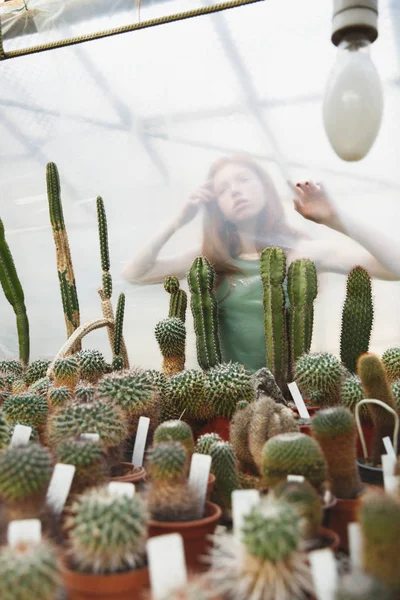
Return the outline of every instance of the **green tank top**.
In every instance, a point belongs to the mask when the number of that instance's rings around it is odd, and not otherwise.
[[[224,277],[216,290],[216,297],[219,309],[219,333],[223,362],[232,361],[242,363],[247,370],[254,372],[261,368],[266,366],[266,345],[264,331],[263,291],[260,273],[260,260],[252,260],[236,259],[235,262],[242,272]]]

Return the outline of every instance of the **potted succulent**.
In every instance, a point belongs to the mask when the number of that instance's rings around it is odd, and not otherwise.
[[[149,574],[146,566],[145,549],[147,514],[143,503],[139,496],[113,495],[107,486],[89,489],[75,499],[65,523],[65,528],[68,539],[65,553],[60,568],[69,600],[128,600],[138,597],[139,593],[149,586]]]

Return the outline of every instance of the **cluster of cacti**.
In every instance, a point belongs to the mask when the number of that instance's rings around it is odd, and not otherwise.
[[[254,600],[298,600],[303,599],[313,592],[312,578],[306,555],[297,551],[300,536],[298,518],[295,512],[289,504],[273,502],[264,499],[245,516],[240,542],[225,534],[214,536],[214,547],[211,552],[212,566],[209,576],[213,588],[223,596],[232,600],[247,598]]]
[[[30,343],[29,332],[29,323],[25,305],[24,294],[16,269],[10,249],[5,238],[5,232],[3,222],[0,218],[0,281],[5,297],[12,307],[16,316],[16,320],[19,346],[19,354],[20,360],[23,366],[27,366],[29,362]],[[16,374],[22,375],[22,367],[21,372]],[[0,367],[0,370],[4,372],[4,369]],[[3,361],[2,365],[7,361]]]
[[[57,359],[54,363],[53,367],[54,383],[55,387],[68,387],[73,392],[79,379],[80,371],[79,363],[76,357],[72,356],[68,356]]]
[[[163,372],[166,376],[170,377],[178,373],[184,369],[185,361],[186,329],[184,322],[180,319],[175,317],[163,319],[163,320],[157,323],[155,330],[155,334],[163,359]]]
[[[180,284],[178,278],[174,276],[167,276],[164,280],[164,289],[170,294],[169,315],[167,315],[171,318],[175,317],[181,319],[184,323],[186,318],[187,300],[187,295],[185,291],[180,288]]]
[[[320,400],[320,406],[328,406],[337,403],[340,395],[340,388],[344,373],[340,360],[330,353],[323,352],[303,354],[296,363],[295,370],[295,379],[302,393],[309,398],[313,394],[317,393]]]
[[[388,378],[390,382],[393,382],[400,379],[400,347],[394,347],[386,350],[382,355],[382,361]]]
[[[106,364],[103,354],[94,349],[85,349],[78,352],[76,356],[80,369],[80,375],[81,379],[87,382],[95,384],[97,383],[107,370]]]
[[[320,493],[328,477],[327,464],[319,444],[312,438],[302,433],[283,433],[275,436],[268,440],[263,449],[261,457],[261,474],[267,487],[272,488],[290,475],[299,475],[304,476]]]
[[[68,339],[80,325],[80,318],[78,298],[68,238],[64,220],[61,197],[61,193],[59,175],[57,167],[55,163],[47,163],[46,172],[47,189],[50,218],[56,250],[57,258],[57,268],[67,333]],[[78,350],[80,345],[76,344],[75,349]]]
[[[206,373],[204,384],[205,398],[210,404],[215,414],[229,419],[233,416],[238,402],[244,400],[251,402],[255,399],[255,391],[252,382],[250,374],[240,363],[222,363],[214,367],[209,369]]]
[[[205,257],[200,256],[196,258],[192,264],[188,274],[187,279],[191,295],[191,309],[193,317],[196,339],[197,357],[199,365],[204,371],[214,367],[222,361],[219,337],[218,310],[217,302],[214,294],[215,274],[213,267]]]
[[[46,423],[48,412],[48,407],[46,399],[36,394],[30,392],[26,392],[19,395],[10,395],[4,402],[2,408],[5,419],[11,424],[20,423],[41,429]]]
[[[42,600],[54,600],[59,583],[58,558],[56,548],[43,541],[39,543],[27,542],[20,543],[15,546],[1,546],[0,551],[0,596],[2,600],[27,600],[36,598]]]
[[[356,460],[357,456],[357,433],[355,421],[349,409],[342,407],[333,407],[329,409],[318,411],[313,418],[311,425],[312,436],[316,439],[322,449],[328,466],[328,475],[332,493],[339,498],[357,498],[362,488]]]
[[[190,458],[193,453],[195,447],[193,433],[191,427],[183,421],[177,420],[169,420],[161,423],[155,430],[153,438],[154,445],[162,442],[175,441],[181,443],[185,448]]]
[[[71,564],[75,570],[92,573],[116,573],[137,568],[143,566],[145,559],[146,520],[147,515],[142,502],[137,495],[130,497],[113,495],[107,488],[89,489],[78,497],[71,507],[70,515],[66,521],[66,528],[69,532],[68,545],[68,552]]]
[[[347,277],[346,296],[342,314],[342,321],[340,343],[340,353],[341,361],[351,373],[355,373],[359,356],[363,353],[368,352],[373,321],[373,307],[371,279],[367,271],[361,267],[357,266],[350,271]]]
[[[379,400],[395,411],[397,411],[397,404],[385,371],[384,365],[377,355],[371,353],[367,353],[359,357],[357,368],[359,377],[360,376],[365,399],[374,399]],[[386,453],[382,439],[387,436],[393,439],[394,427],[394,415],[381,406],[374,404],[368,404],[368,408],[374,427],[374,435],[372,443],[371,458],[374,465],[380,464],[381,460],[381,455]]]
[[[26,385],[30,386],[39,380],[45,377],[50,364],[50,360],[44,359],[37,359],[30,364],[24,374],[24,380]]]
[[[187,418],[197,420],[211,420],[214,414],[213,410],[210,403],[206,398],[205,387],[205,377],[203,371],[191,369],[182,371],[169,379],[166,390],[170,407],[179,414],[183,414],[183,418]]]
[[[76,438],[66,438],[60,443],[56,449],[57,460],[61,463],[74,465],[76,468],[70,492],[70,495],[79,493],[89,487],[100,485],[107,479],[107,467],[103,451],[100,443],[96,441]]]
[[[364,394],[361,383],[361,378],[357,375],[352,375],[346,378],[342,381],[340,395],[340,404],[349,409],[354,414],[356,406],[360,401],[364,399]],[[371,420],[367,406],[363,405],[360,409],[360,417],[362,422],[369,423]]]
[[[249,404],[243,408],[236,411],[231,423],[230,434],[230,440],[232,444],[241,469],[255,474],[259,474],[261,456],[262,450],[267,440],[279,433],[299,431],[293,411],[281,404],[276,403],[273,399],[265,396],[257,401]]]

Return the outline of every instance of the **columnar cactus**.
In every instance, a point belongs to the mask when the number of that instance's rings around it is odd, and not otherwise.
[[[350,372],[355,373],[358,357],[363,353],[368,352],[373,320],[373,307],[371,279],[367,271],[361,267],[357,266],[350,271],[347,278],[346,296],[342,314],[342,322],[340,344],[340,354],[342,362]]]
[[[181,289],[178,278],[174,276],[169,276],[164,279],[164,289],[170,294],[169,317],[173,317],[180,318],[184,323],[186,318],[187,300],[187,295],[185,291]]]
[[[168,318],[157,323],[155,330],[155,334],[163,359],[163,371],[167,377],[171,377],[184,369],[185,362],[186,329],[184,323],[178,318]]]
[[[96,202],[99,238],[100,242],[100,250],[102,274],[102,289],[106,298],[110,299],[112,295],[112,278],[110,272],[110,262],[108,240],[108,231],[106,214],[103,199],[98,195]]]
[[[48,407],[46,399],[30,392],[27,392],[19,395],[10,395],[4,402],[2,407],[4,416],[8,423],[12,424],[17,422],[41,429],[46,423],[48,412]]]
[[[214,414],[210,403],[206,400],[204,387],[205,379],[203,371],[192,369],[190,370],[185,370],[175,375],[169,379],[168,384],[167,392],[169,400],[180,414],[184,413],[184,418],[192,418],[196,420],[210,420]]]
[[[304,394],[309,395],[316,393],[320,394],[321,402],[321,406],[328,406],[337,402],[340,392],[340,387],[343,376],[343,368],[339,360],[334,355],[324,352],[312,353],[302,355],[297,362],[295,368],[295,379],[301,390]]]
[[[68,356],[57,359],[54,363],[53,369],[54,377],[54,382],[56,387],[66,386],[73,392],[80,376],[80,370],[79,363],[76,357],[72,356]]]
[[[27,386],[30,386],[40,379],[46,376],[47,370],[50,364],[50,361],[45,359],[39,359],[32,362],[27,369],[24,375],[24,380]]]
[[[91,440],[72,438],[65,438],[56,449],[57,462],[74,465],[76,469],[71,488],[70,495],[77,494],[83,492],[86,488],[100,485],[107,480],[107,469],[103,451],[99,443]]]
[[[125,306],[125,294],[121,293],[119,296],[117,306],[115,321],[113,354],[114,354],[113,362],[113,366],[114,370],[119,371],[123,369],[124,363],[122,354],[123,332],[123,325]]]
[[[206,400],[210,403],[212,408],[216,415],[228,418],[232,417],[235,411],[237,403],[242,400],[246,400],[252,402],[255,398],[255,392],[253,387],[250,373],[239,363],[222,363],[210,369],[206,374],[204,386]]]
[[[390,382],[393,382],[400,379],[400,347],[394,347],[386,350],[382,355],[382,361],[388,378]]]
[[[272,488],[290,475],[299,475],[303,476],[319,491],[321,491],[328,475],[326,461],[320,447],[316,441],[307,435],[300,433],[283,433],[275,436],[268,440],[263,449],[261,461],[261,473],[267,486]]]
[[[192,430],[188,424],[179,420],[172,420],[170,421],[166,421],[160,424],[155,430],[153,440],[155,444],[163,442],[174,441],[180,442],[185,448],[190,457],[194,451],[194,439]]]
[[[349,410],[344,407],[333,407],[328,409],[317,412],[312,420],[311,427],[312,435],[317,441],[321,447],[328,465],[328,474],[332,493],[339,498],[356,498],[362,489],[356,460],[357,432],[354,418]]]
[[[20,361],[22,365],[18,363],[20,367],[28,365],[30,348],[29,325],[22,286],[19,279],[11,252],[5,237],[5,232],[3,222],[0,218],[0,281],[5,297],[12,307],[16,316],[16,320],[18,336]],[[1,366],[5,363],[10,361],[2,361]],[[22,367],[20,372],[16,374],[22,375]],[[2,372],[5,369],[1,368]]]
[[[72,506],[70,515],[66,521],[66,528],[69,533],[68,543],[70,559],[75,570],[93,573],[117,573],[142,567],[145,561],[146,520],[147,516],[142,502],[137,495],[132,497],[114,495],[105,487],[96,489],[90,489],[78,497]]]
[[[205,257],[200,256],[195,259],[189,271],[187,279],[191,295],[191,310],[193,315],[196,338],[197,356],[199,366],[204,370],[214,367],[222,361],[221,354],[219,336],[218,313],[218,306],[213,291],[215,279],[215,273],[213,268]]]
[[[0,453],[0,495],[6,503],[22,502],[30,500],[32,496],[39,495],[43,495],[49,482],[52,470],[52,462],[50,452],[45,448],[37,444],[32,443],[27,445],[9,447]]]
[[[55,163],[49,162],[46,168],[47,191],[48,197],[50,218],[56,250],[57,258],[57,268],[67,333],[68,339],[80,325],[80,321],[79,304],[68,238],[64,220],[61,198],[61,193],[59,175],[57,167]],[[74,349],[80,349],[78,343]]]
[[[106,363],[103,355],[99,351],[92,349],[86,349],[78,352],[76,356],[80,369],[80,376],[82,380],[91,383],[96,384],[106,371]]]
[[[284,502],[290,504],[295,511],[298,517],[301,537],[307,543],[303,546],[308,547],[309,543],[315,541],[319,537],[322,524],[323,512],[321,500],[317,492],[308,481],[304,480],[303,482],[291,481],[283,481],[272,489],[272,497],[279,502]]]
[[[229,513],[231,506],[231,498],[232,492],[240,488],[237,469],[236,465],[236,461],[232,445],[227,442],[221,441],[213,444],[211,448],[212,470],[216,478],[215,486],[219,504]]]

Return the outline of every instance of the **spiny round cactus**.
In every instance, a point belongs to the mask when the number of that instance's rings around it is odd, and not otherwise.
[[[168,379],[164,373],[160,371],[154,369],[150,369],[145,371],[147,376],[157,389],[163,397],[165,396],[168,383]]]
[[[64,438],[77,436],[83,433],[97,433],[100,438],[101,445],[108,448],[119,445],[127,436],[128,432],[125,418],[121,409],[115,405],[98,400],[85,404],[72,403],[61,408],[51,416],[48,429],[49,439],[52,444],[59,444]]]
[[[48,407],[46,399],[33,393],[27,392],[19,395],[12,395],[7,398],[3,404],[3,410],[4,416],[9,423],[23,422],[37,428],[42,427],[46,423],[48,412]]]
[[[223,442],[222,438],[216,433],[207,433],[200,436],[197,440],[196,446],[195,448],[195,452],[201,454],[211,455],[211,450],[213,445],[217,442]]]
[[[147,515],[142,502],[137,495],[131,498],[126,496],[118,496],[111,494],[107,487],[95,489],[90,489],[78,497],[71,507],[71,513],[66,522],[66,528],[69,532],[69,552],[74,568],[79,571],[94,573],[116,573],[141,567],[144,563],[145,553],[146,525]]]
[[[171,377],[168,382],[167,393],[172,403],[176,406],[179,411],[185,411],[185,416],[189,417],[198,418],[202,418],[203,407],[206,403],[204,392],[204,375],[202,371],[193,369],[182,371]],[[209,412],[212,412],[210,406],[207,404]]]
[[[25,382],[24,379],[15,379],[12,383],[11,390],[12,394],[16,394],[15,395],[23,393],[26,391],[27,387]]]
[[[362,389],[361,380],[358,375],[353,375],[343,380],[341,387],[341,404],[349,409],[354,413],[356,405],[362,400],[364,399],[364,394]],[[367,408],[364,404],[360,410],[360,416],[363,422],[370,422],[369,412]]]
[[[180,288],[180,284],[178,278],[174,276],[167,276],[164,280],[164,290],[171,294],[176,293]]]
[[[394,347],[385,351],[382,355],[382,361],[384,365],[388,379],[392,382],[400,379],[400,347]]]
[[[135,370],[128,370],[104,376],[99,382],[97,386],[97,397],[105,401],[112,402],[119,406],[129,415],[133,414],[137,415],[142,413],[157,401],[157,397],[154,386],[144,371],[137,369]]]
[[[304,394],[309,394],[315,392],[319,392],[323,394],[323,404],[328,405],[337,400],[339,389],[343,374],[342,366],[339,359],[333,355],[325,352],[313,353],[303,354],[298,360],[295,367],[295,380]]]
[[[210,403],[216,415],[225,417],[229,419],[233,416],[238,402],[244,400],[252,403],[255,398],[255,392],[250,374],[241,364],[231,362],[220,364],[210,369],[206,374],[204,386],[206,398]]]
[[[19,376],[23,375],[24,370],[22,365],[19,361],[15,360],[7,360],[3,361],[0,361],[0,372],[7,374],[16,374],[14,375]]]
[[[180,442],[185,448],[190,457],[194,451],[194,440],[193,433],[190,427],[186,422],[178,420],[171,420],[162,423],[157,427],[154,433],[154,443],[158,443],[172,441]]]
[[[88,403],[94,400],[96,392],[95,386],[89,383],[83,382],[79,382],[75,389],[75,396],[76,400],[80,403]]]
[[[359,570],[358,571],[352,570],[351,572],[344,575],[339,581],[335,594],[334,600],[395,600],[391,591],[379,581]]]
[[[76,469],[72,485],[71,492],[76,493],[83,490],[87,487],[101,484],[106,479],[106,471],[105,458],[101,446],[98,442],[84,439],[68,438],[61,442],[56,451],[57,459],[60,463],[75,465]]]
[[[35,382],[30,386],[29,391],[41,396],[45,398],[47,397],[47,393],[50,388],[52,384],[50,379],[47,377],[43,377]]]
[[[39,543],[21,542],[14,547],[8,546],[0,547],[0,596],[2,600],[28,600],[36,598],[42,600],[54,600],[59,582],[57,559],[57,553],[54,547],[43,541]]]
[[[217,495],[220,503],[228,512],[231,508],[232,492],[240,488],[236,465],[236,461],[233,449],[230,443],[222,441],[213,444],[211,448],[212,470],[216,478],[215,486]]]
[[[170,482],[182,480],[187,472],[188,460],[188,455],[184,446],[178,442],[163,442],[154,445],[147,451],[147,470],[150,476],[155,480],[165,482]]]
[[[53,407],[62,406],[71,399],[71,393],[69,388],[65,386],[61,386],[59,387],[54,387],[50,388],[47,395],[49,404]]]
[[[0,410],[0,449],[7,448],[11,440],[10,430],[10,426],[9,425],[5,419],[3,414]]]
[[[181,319],[174,317],[167,318],[157,323],[155,330],[155,335],[161,351],[164,357],[181,356],[185,350],[186,330],[185,326]]]
[[[313,438],[301,433],[284,433],[275,436],[268,440],[263,448],[261,460],[261,473],[268,487],[273,487],[279,483],[289,475],[303,475],[317,490],[321,489],[322,485],[327,479],[327,465],[319,444]]]
[[[398,408],[400,409],[400,380],[396,380],[398,381],[394,381],[391,385],[392,391],[397,403]]]
[[[274,488],[272,493],[274,498],[279,502],[284,502],[291,505],[295,511],[298,519],[301,536],[302,540],[314,540],[318,538],[322,524],[323,514],[322,504],[319,496],[314,487],[306,480],[302,482],[284,480]]]
[[[47,370],[50,364],[50,361],[45,359],[39,359],[32,362],[25,373],[24,377],[26,385],[29,386],[40,379],[46,376]]]
[[[79,364],[78,359],[72,356],[66,356],[68,357],[63,357],[56,360],[53,367],[54,379],[55,377],[55,383],[57,387],[66,386],[70,388],[74,388],[79,378],[80,372],[80,368]]]
[[[6,502],[10,502],[19,500],[23,500],[34,494],[43,492],[49,482],[52,470],[50,452],[45,448],[37,444],[30,444],[26,445],[10,447],[4,450],[0,455],[0,494]]]
[[[102,377],[105,372],[105,365],[106,365],[104,357],[99,351],[92,349],[86,349],[78,352],[75,357],[79,364],[80,370],[80,377],[84,380],[94,384]]]

